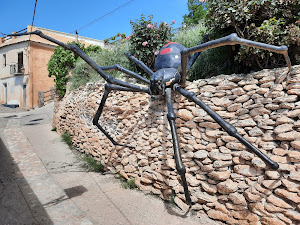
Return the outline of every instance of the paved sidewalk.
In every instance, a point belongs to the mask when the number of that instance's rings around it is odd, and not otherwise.
[[[34,110],[21,112],[7,111],[3,113],[0,108],[0,225],[37,224],[45,225],[50,224],[80,224],[84,225],[95,224],[105,224],[109,225],[120,224],[152,225],[157,224],[222,224],[213,221],[205,216],[198,218],[188,215],[156,198],[150,195],[146,195],[139,191],[122,189],[119,181],[115,179],[113,175],[104,175],[92,172],[88,172],[82,167],[82,163],[74,152],[70,150],[66,144],[62,142],[59,135],[51,130],[51,125],[53,113],[53,103],[42,108]]]

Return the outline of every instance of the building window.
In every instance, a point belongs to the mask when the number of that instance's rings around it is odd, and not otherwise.
[[[21,70],[23,67],[23,52],[19,52],[18,55],[18,72],[21,72]]]
[[[4,64],[5,67],[7,63],[6,60],[6,54],[3,54]]]

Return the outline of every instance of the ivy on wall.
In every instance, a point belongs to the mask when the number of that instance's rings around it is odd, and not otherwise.
[[[79,57],[72,52],[63,48],[63,47],[59,46],[55,48],[54,53],[51,57],[48,63],[48,70],[49,74],[48,75],[49,77],[54,76],[55,78],[54,80],[57,93],[61,98],[65,95],[67,82],[69,78],[69,72],[74,66],[74,65],[78,58]],[[91,52],[98,52],[102,50],[100,46],[95,46],[91,45],[86,48],[84,44],[76,42],[67,43],[70,45],[75,44],[81,49],[87,53],[87,54]]]

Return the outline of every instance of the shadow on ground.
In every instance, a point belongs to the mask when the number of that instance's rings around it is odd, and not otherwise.
[[[23,224],[38,224],[49,225],[53,223],[49,217],[43,206],[38,199],[31,189],[29,185],[26,181],[10,154],[4,143],[0,137],[0,224],[12,224],[16,225]]]

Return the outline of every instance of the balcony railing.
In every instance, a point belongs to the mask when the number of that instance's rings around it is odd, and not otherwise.
[[[11,64],[10,67],[10,74],[18,75],[19,74],[24,74],[24,65],[22,64],[14,63],[16,64]]]

